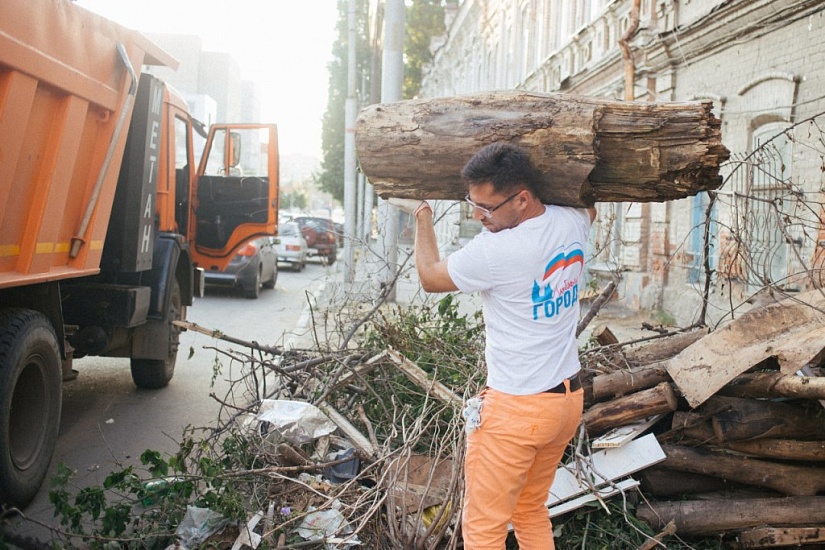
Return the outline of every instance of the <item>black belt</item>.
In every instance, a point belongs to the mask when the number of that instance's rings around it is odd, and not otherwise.
[[[580,379],[577,373],[568,379],[571,392],[576,391],[582,387]],[[558,393],[563,394],[567,392],[563,381],[556,386],[552,388],[545,390],[541,393]]]

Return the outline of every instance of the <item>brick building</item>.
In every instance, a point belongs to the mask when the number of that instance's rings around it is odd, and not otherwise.
[[[791,292],[817,284],[821,239],[821,192],[825,162],[825,117],[815,117],[825,111],[825,0],[640,0],[640,26],[630,40],[634,63],[636,101],[713,100],[715,115],[722,120],[723,142],[734,155],[723,170],[726,180],[709,211],[709,194],[667,203],[599,204],[599,220],[591,235],[590,274],[596,281],[620,277],[620,296],[631,308],[661,311],[681,325],[694,321],[701,307],[706,265],[714,272],[707,319],[712,322],[730,315],[730,304],[738,304],[767,285]],[[465,0],[447,11],[447,35],[433,41],[435,58],[425,75],[421,97],[434,97],[501,89],[569,93],[623,99],[625,67],[618,41],[631,25],[632,0]],[[476,231],[464,208],[460,226],[450,238],[455,241]],[[705,220],[712,219],[705,255]]]

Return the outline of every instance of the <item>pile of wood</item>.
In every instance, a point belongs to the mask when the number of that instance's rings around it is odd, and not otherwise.
[[[585,354],[583,363],[587,372],[585,426],[592,443],[619,427],[628,439],[648,430],[655,434],[666,458],[638,473],[646,502],[638,506],[637,516],[660,531],[670,524],[679,537],[724,536],[737,539],[741,548],[765,548],[825,542],[825,456],[825,377],[819,377],[825,349],[825,299],[818,290],[752,310],[713,333],[701,328],[671,334],[644,346],[625,346],[615,340],[607,325],[593,332],[602,346],[599,352]]]

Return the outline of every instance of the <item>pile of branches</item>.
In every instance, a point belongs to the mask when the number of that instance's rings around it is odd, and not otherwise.
[[[54,532],[49,548],[160,548],[178,547],[347,548],[353,543],[365,548],[455,548],[460,545],[459,523],[464,436],[461,408],[464,397],[476,393],[482,383],[483,328],[480,315],[462,316],[450,295],[437,302],[410,307],[387,305],[364,312],[359,309],[314,312],[313,331],[325,327],[312,349],[289,349],[265,346],[182,321],[186,328],[212,336],[215,355],[212,398],[222,404],[213,426],[186,429],[179,450],[172,457],[148,450],[141,458],[146,472],[130,467],[112,473],[101,486],[73,491],[71,470],[62,466],[49,494],[62,526]],[[258,415],[271,402],[297,402],[318,408],[336,424],[335,432],[299,442],[283,436],[279,428]],[[220,514],[222,528],[205,539],[185,538],[180,529],[192,507]],[[10,542],[37,549],[38,542],[6,539]],[[337,342],[336,348],[323,347],[320,342]]]

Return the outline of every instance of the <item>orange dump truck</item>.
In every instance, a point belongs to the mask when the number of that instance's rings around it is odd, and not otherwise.
[[[180,331],[176,325],[203,287],[203,268],[219,269],[228,264],[235,250],[250,239],[277,233],[278,162],[276,126],[253,124],[212,126],[197,168],[193,148],[193,131],[199,128],[181,95],[151,74],[138,75],[144,65],[176,66],[176,61],[146,38],[64,0],[3,0],[0,4],[0,360],[0,502],[20,506],[32,501],[48,471],[59,427],[62,384],[76,375],[72,360],[89,355],[129,357],[134,384],[148,389],[166,386],[173,375]]]

